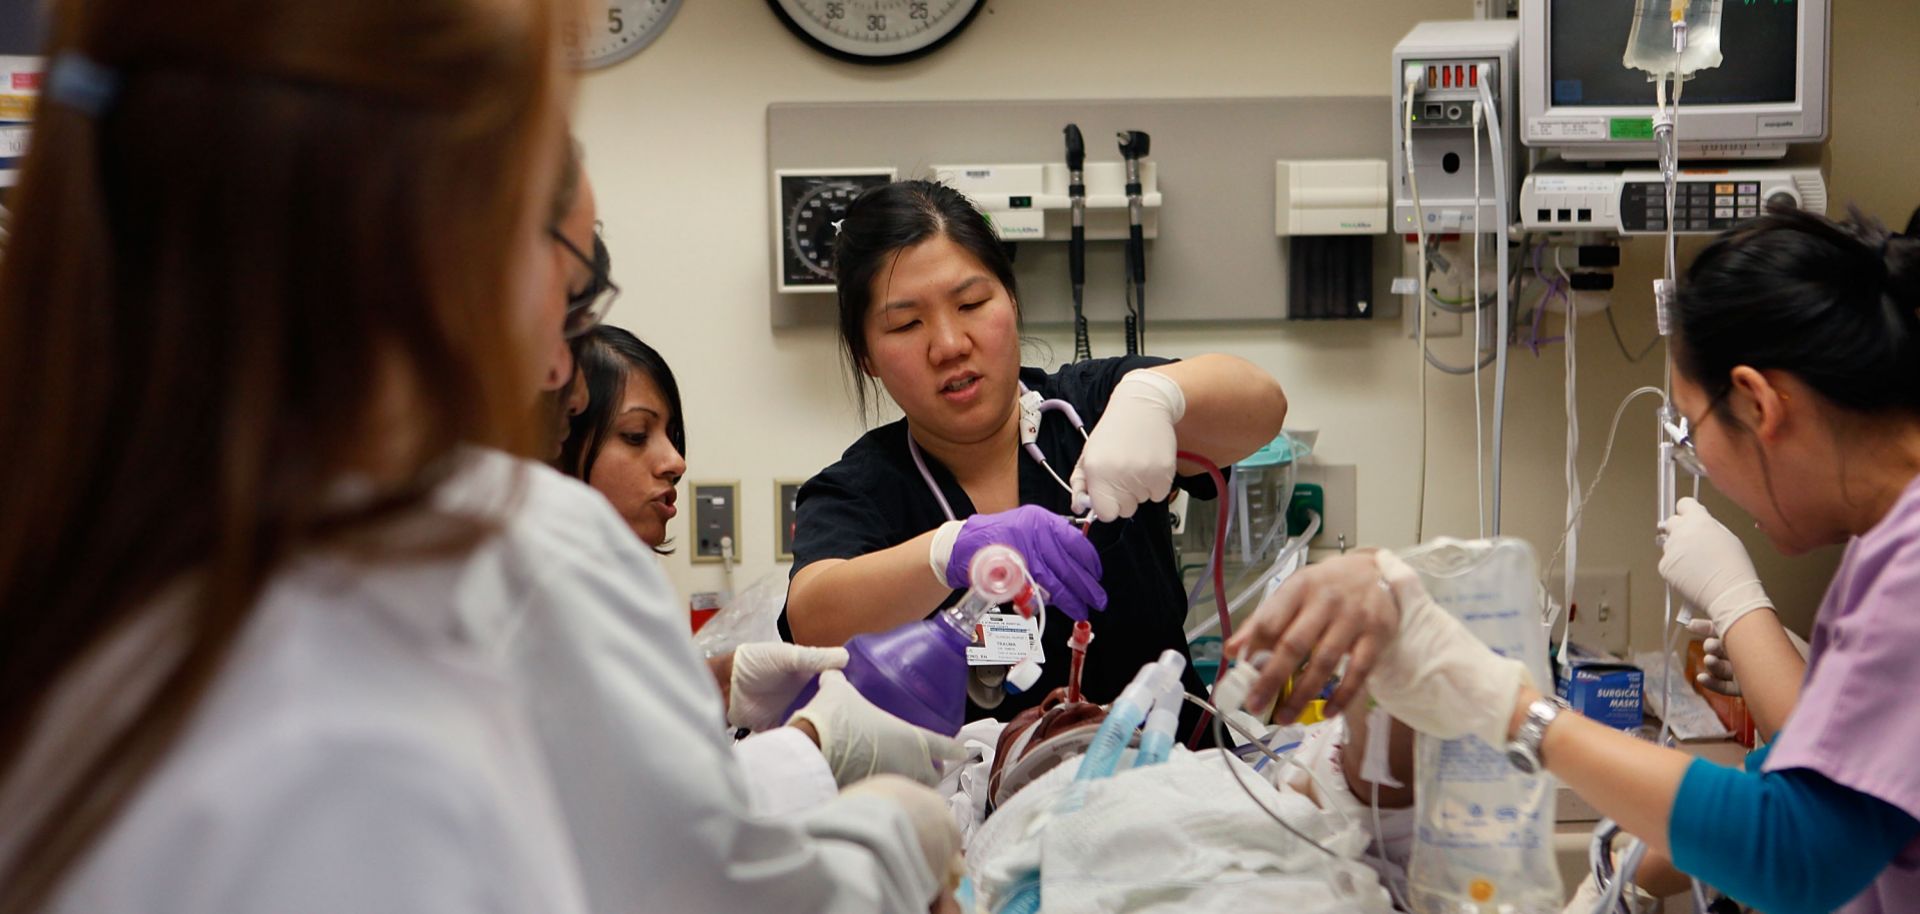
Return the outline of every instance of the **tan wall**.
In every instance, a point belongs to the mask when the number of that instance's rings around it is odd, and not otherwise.
[[[772,479],[807,476],[836,457],[862,428],[849,402],[830,331],[770,331],[766,316],[769,263],[764,107],[774,101],[1385,94],[1390,48],[1417,20],[1470,17],[1468,1],[1383,0],[1341,5],[1232,0],[1170,5],[1150,0],[992,0],[966,35],[929,59],[875,70],[829,60],[790,37],[765,6],[752,0],[689,0],[661,40],[636,58],[585,79],[577,119],[625,295],[612,317],[657,345],[676,367],[687,402],[691,477],[743,482],[741,585],[772,571]],[[1325,459],[1359,465],[1362,538],[1390,546],[1411,540],[1418,455],[1403,432],[1417,422],[1415,347],[1388,327],[1276,325],[1155,329],[1155,352],[1176,356],[1222,349],[1248,357],[1281,377],[1295,405],[1289,425],[1320,428]],[[1834,20],[1832,195],[1899,222],[1920,198],[1906,178],[1907,151],[1918,145],[1920,11],[1904,2],[1847,0]],[[1560,349],[1514,354],[1508,431],[1506,529],[1550,553],[1562,523],[1565,424]],[[1636,643],[1656,644],[1661,609],[1652,532],[1651,407],[1644,402],[1628,411],[1611,468],[1589,512],[1580,552],[1583,567],[1626,567],[1632,572]],[[1432,376],[1434,437],[1428,534],[1474,532],[1472,398],[1468,381]],[[1628,366],[1598,316],[1580,321],[1581,472],[1592,478],[1615,405],[1626,390],[1660,380],[1656,358]],[[1834,556],[1782,561],[1757,544],[1767,580],[1792,621],[1810,618]],[[1616,300],[1619,323],[1630,343],[1652,338],[1648,283],[1659,266],[1656,243],[1630,242]],[[719,586],[718,568],[688,564],[685,547],[665,564],[683,592]],[[1057,354],[1071,352],[1070,340],[1057,329],[1038,329]],[[1096,352],[1119,351],[1117,337],[1097,333]],[[670,530],[685,541],[685,513]]]

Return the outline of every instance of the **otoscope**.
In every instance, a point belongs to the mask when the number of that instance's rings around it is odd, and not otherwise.
[[[1118,132],[1119,150],[1125,162],[1126,180],[1125,190],[1128,198],[1129,230],[1126,253],[1129,300],[1126,322],[1127,349],[1130,355],[1139,354],[1144,348],[1145,278],[1143,229],[1142,225],[1143,193],[1139,170],[1140,160],[1150,152],[1150,136],[1144,131],[1130,130]]]
[[[1084,179],[1085,148],[1082,134],[1076,124],[1070,123],[1064,128],[1071,211],[1071,233],[1068,250],[1074,314],[1075,361],[1085,361],[1091,358],[1088,330],[1083,310],[1085,274],[1085,230],[1084,225],[1086,194]]]

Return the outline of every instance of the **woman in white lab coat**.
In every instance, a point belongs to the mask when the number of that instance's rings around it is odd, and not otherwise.
[[[886,781],[784,824],[754,821],[721,727],[723,713],[657,567],[598,495],[541,467],[470,445],[530,452],[529,400],[563,343],[544,202],[552,196],[567,89],[553,12],[537,0],[339,0],[159,5],[118,0],[59,4],[47,80],[0,274],[0,435],[9,451],[0,505],[0,912],[910,910],[934,898],[951,835],[934,826],[944,809],[914,786]]]

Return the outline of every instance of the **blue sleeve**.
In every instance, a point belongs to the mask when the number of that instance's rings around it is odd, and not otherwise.
[[[1919,832],[1920,821],[1882,800],[1838,784],[1810,769],[1765,772],[1739,771],[1696,759],[1686,772],[1670,816],[1668,841],[1675,867],[1710,884],[1747,905],[1774,914],[1830,912],[1862,892]]]

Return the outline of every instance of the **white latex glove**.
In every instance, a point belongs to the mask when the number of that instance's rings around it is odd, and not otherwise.
[[[1694,678],[1703,687],[1724,695],[1741,696],[1742,692],[1736,677],[1734,667],[1727,652],[1724,640],[1714,635],[1712,621],[1704,618],[1695,618],[1687,621],[1686,626],[1692,637],[1703,639],[1703,669]],[[1807,658],[1810,649],[1806,641],[1789,629],[1784,632],[1800,654],[1803,660]]]
[[[1176,469],[1177,438],[1173,427],[1183,418],[1186,406],[1183,391],[1173,379],[1148,369],[1137,369],[1126,374],[1113,390],[1105,410],[1092,430],[1071,477],[1072,508],[1075,515],[1090,511],[1102,522],[1133,515],[1141,503],[1165,499],[1171,491]]]
[[[1659,573],[1689,605],[1711,618],[1714,636],[1724,638],[1729,628],[1748,613],[1760,609],[1772,609],[1773,603],[1762,588],[1751,561],[1739,539],[1694,498],[1680,498],[1673,516],[1660,526],[1665,538],[1663,555],[1658,566]]]
[[[949,898],[964,872],[958,826],[946,800],[930,788],[896,775],[883,774],[854,783],[842,791],[842,796],[871,796],[891,802],[904,810],[914,830],[921,850],[935,879],[942,884],[941,896]]]
[[[822,672],[817,696],[793,716],[792,721],[807,721],[817,733],[820,748],[835,778],[842,788],[877,774],[899,774],[929,786],[939,783],[940,773],[934,764],[938,761],[956,761],[966,756],[961,742],[911,724],[879,708],[858,693],[839,670]]]
[[[843,669],[849,660],[846,648],[808,647],[778,642],[757,642],[740,645],[734,652],[729,682],[728,724],[733,727],[761,731],[784,725],[786,711],[812,677],[825,671]]]
[[[1473,734],[1492,747],[1504,747],[1521,686],[1532,683],[1523,663],[1496,654],[1432,599],[1412,568],[1384,549],[1374,555],[1382,577],[1400,605],[1400,632],[1383,652],[1366,684],[1378,705],[1417,731],[1450,740]]]
[[[1734,673],[1733,666],[1726,652],[1724,641],[1714,635],[1712,620],[1697,617],[1688,621],[1686,626],[1692,637],[1704,639],[1702,669],[1694,678],[1702,687],[1724,695],[1738,696],[1742,694]]]

